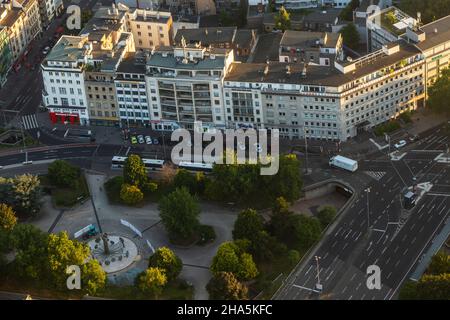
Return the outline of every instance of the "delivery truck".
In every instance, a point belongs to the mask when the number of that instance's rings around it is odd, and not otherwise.
[[[358,168],[358,162],[354,160],[341,156],[338,155],[333,157],[329,160],[329,165],[332,167],[340,168],[348,171],[355,172]]]

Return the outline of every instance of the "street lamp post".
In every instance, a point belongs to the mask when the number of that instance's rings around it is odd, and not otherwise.
[[[370,216],[369,199],[369,194],[371,190],[370,186],[369,188],[365,189],[365,190],[367,197],[367,221],[368,229],[370,229]]]
[[[321,283],[320,282],[320,273],[319,260],[322,258],[319,256],[315,256],[317,273],[317,278],[316,289],[320,292],[321,292],[323,287]]]
[[[26,149],[26,145],[24,133],[23,126],[24,126],[23,121],[24,120],[20,121],[20,125],[22,137],[24,150],[25,154],[25,164],[28,164],[28,153]]]

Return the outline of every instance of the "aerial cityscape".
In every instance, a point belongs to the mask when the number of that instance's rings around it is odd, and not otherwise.
[[[450,300],[450,0],[0,0],[0,300],[178,300],[176,315],[272,315],[278,300]],[[238,300],[241,308],[217,310],[210,307],[193,307],[188,300]],[[249,299],[262,302],[249,308]]]

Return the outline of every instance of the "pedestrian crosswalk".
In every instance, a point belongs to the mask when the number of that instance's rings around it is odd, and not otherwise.
[[[36,116],[35,114],[28,114],[30,115],[26,115],[22,116],[22,120],[23,128],[26,130],[30,130],[35,129],[39,127]]]
[[[378,181],[383,178],[386,173],[387,172],[371,171],[364,171],[364,173],[376,180]]]

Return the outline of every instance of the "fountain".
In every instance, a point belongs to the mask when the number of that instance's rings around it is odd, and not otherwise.
[[[130,239],[126,237],[115,235],[111,235],[104,233],[98,237],[88,242],[93,258],[97,259],[106,273],[112,273],[117,272],[126,268],[133,263],[138,255],[138,250],[136,244]]]

